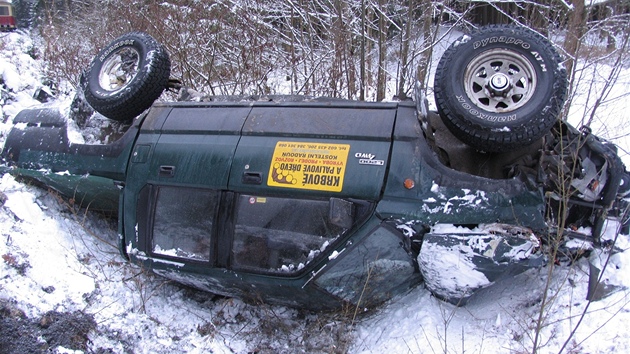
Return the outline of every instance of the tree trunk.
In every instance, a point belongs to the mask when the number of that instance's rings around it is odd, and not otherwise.
[[[586,21],[585,0],[572,0],[573,8],[569,13],[568,26],[566,33],[565,41],[563,47],[568,57],[566,64],[567,72],[571,81],[573,77],[579,49],[580,49],[581,39],[585,32]]]
[[[385,0],[379,0],[378,5],[379,5],[378,24],[378,58],[377,81],[377,90],[376,101],[381,101],[385,99],[386,87],[386,54],[387,50],[386,43],[386,31],[387,33],[386,20],[384,14],[386,10],[385,5]]]
[[[411,30],[413,22],[413,14],[415,7],[415,0],[409,0],[409,2],[406,22],[404,31],[402,33],[401,38],[400,65],[401,67],[396,96],[402,100],[406,99],[405,84],[406,84],[409,65],[409,54],[410,40]]]
[[[359,100],[364,101],[365,99],[365,79],[366,69],[365,65],[366,59],[366,26],[365,19],[367,15],[365,5],[365,0],[361,0],[361,30],[360,67],[360,81]]]
[[[432,10],[431,0],[420,0],[420,7],[422,10],[422,27],[423,41],[422,50],[419,56],[419,58],[416,79],[420,85],[420,89],[425,90],[427,86],[427,78],[430,67],[429,65],[432,54],[433,40],[431,32]]]

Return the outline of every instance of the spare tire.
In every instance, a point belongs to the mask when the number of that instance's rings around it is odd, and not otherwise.
[[[94,58],[87,72],[86,79],[82,83],[87,102],[97,111],[106,117],[119,121],[127,121],[135,117],[151,106],[167,86],[170,74],[170,59],[164,47],[148,34],[141,32],[130,32],[113,41]]]
[[[494,25],[482,28],[455,41],[446,51],[440,60],[435,74],[434,89],[437,108],[445,124],[456,137],[476,149],[488,152],[504,152],[529,145],[539,139],[551,129],[558,117],[563,105],[567,90],[567,73],[560,63],[561,59],[550,42],[536,33],[525,28],[508,25]]]

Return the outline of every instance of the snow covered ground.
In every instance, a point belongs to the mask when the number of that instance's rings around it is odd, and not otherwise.
[[[353,309],[345,313],[318,314],[277,306],[244,304],[241,300],[220,297],[183,287],[124,262],[116,248],[116,221],[100,215],[76,209],[54,194],[4,174],[0,178],[0,190],[6,197],[0,215],[0,353],[44,351],[63,353],[95,352],[100,353],[289,353],[304,352],[397,353],[486,353],[530,352],[535,340],[541,352],[605,353],[630,351],[630,250],[616,254],[610,258],[604,278],[619,290],[599,301],[590,303],[585,300],[588,280],[588,260],[583,259],[573,266],[547,267],[504,280],[476,294],[465,307],[456,307],[436,299],[425,289],[418,287],[376,309],[354,316]],[[0,126],[0,145],[10,129],[13,116],[23,108],[39,103],[30,97],[39,85],[41,66],[26,53],[32,44],[27,36],[17,33],[0,35],[0,77],[4,83],[0,96],[0,116],[6,119]],[[595,131],[601,133],[614,126],[611,117],[617,117],[619,122],[629,122],[630,103],[620,99],[613,112],[598,117],[601,125]],[[630,70],[625,68],[625,77],[615,89],[623,93],[630,90]],[[49,103],[67,110],[68,98]],[[628,249],[628,236],[622,235],[617,246]],[[605,261],[607,254],[592,257],[595,263]],[[540,307],[548,284],[547,307]],[[615,228],[613,224],[608,230],[610,237],[615,237]],[[616,142],[627,143],[630,139],[620,139]],[[586,101],[576,100],[583,107]]]

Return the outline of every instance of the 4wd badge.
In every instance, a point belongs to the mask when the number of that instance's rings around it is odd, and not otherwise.
[[[275,147],[269,171],[267,184],[270,186],[325,191],[338,192],[342,190],[348,154],[350,148],[350,144],[334,144],[303,142],[293,142],[279,141]]]
[[[369,153],[362,153],[358,152],[360,153],[355,153],[355,158],[359,159],[358,160],[358,163],[364,165],[373,165],[380,166],[384,165],[384,160],[375,160],[376,155]]]

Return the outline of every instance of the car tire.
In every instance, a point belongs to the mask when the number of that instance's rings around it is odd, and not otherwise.
[[[170,74],[170,60],[167,51],[153,38],[144,32],[130,32],[118,38],[105,47],[93,60],[87,72],[86,79],[82,84],[87,102],[98,112],[104,116],[117,121],[129,121],[150,107],[167,86]]]
[[[549,131],[556,121],[563,106],[567,90],[567,75],[560,58],[550,42],[536,33],[525,28],[508,25],[491,25],[459,38],[445,51],[436,69],[434,91],[437,108],[445,124],[456,137],[473,148],[487,152],[504,152],[530,145]]]

